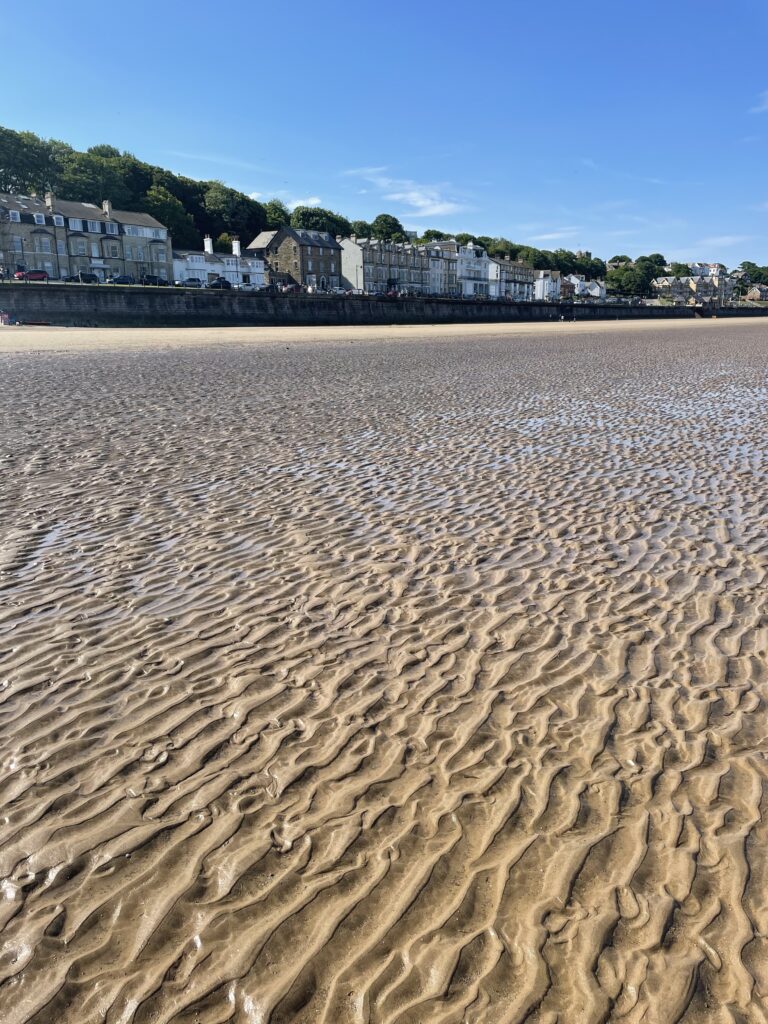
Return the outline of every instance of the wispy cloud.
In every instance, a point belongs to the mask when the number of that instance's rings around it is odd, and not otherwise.
[[[352,169],[345,171],[343,175],[361,177],[381,192],[382,198],[402,205],[407,208],[407,215],[411,217],[434,217],[452,214],[467,209],[466,205],[455,198],[451,193],[451,187],[448,183],[426,184],[410,179],[392,177],[386,173],[387,166]]]
[[[581,227],[574,226],[570,227],[565,227],[552,231],[530,236],[533,241],[553,241],[567,239],[579,234],[583,230]]]
[[[179,158],[207,163],[213,163],[228,167],[233,167],[251,170],[265,171],[269,169],[261,165],[226,156],[227,155],[208,153],[192,153],[181,151],[167,150],[168,155],[174,156]]]
[[[738,245],[750,240],[755,236],[749,235],[721,235],[717,236],[713,236],[701,239],[693,244],[698,248],[726,248]]]
[[[751,108],[749,112],[755,114],[764,113],[768,112],[768,89],[759,94],[756,105]]]
[[[315,207],[321,205],[321,198],[317,196],[311,196],[307,197],[290,199],[286,201],[286,205],[291,211],[300,206]]]
[[[263,193],[257,192],[256,191],[248,193],[249,198],[253,199],[254,200],[258,200],[262,197]]]

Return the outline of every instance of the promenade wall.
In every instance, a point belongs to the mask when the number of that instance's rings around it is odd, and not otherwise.
[[[557,320],[562,316],[569,320],[666,319],[689,319],[701,314],[693,308],[596,304],[507,303],[442,299],[376,299],[360,296],[288,295],[183,289],[18,283],[0,285],[0,309],[21,322],[84,327],[135,326],[226,326],[423,324],[486,322],[508,322]],[[767,315],[768,309],[726,310],[717,311],[718,316]]]

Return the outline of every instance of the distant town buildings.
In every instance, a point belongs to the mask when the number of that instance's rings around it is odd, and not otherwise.
[[[31,270],[56,280],[210,284],[222,280],[235,287],[331,292],[343,290],[361,294],[389,294],[522,302],[601,302],[607,299],[605,282],[550,269],[536,270],[525,262],[489,252],[475,242],[460,243],[453,237],[419,244],[415,232],[408,232],[408,241],[399,242],[373,237],[335,237],[327,232],[294,228],[288,225],[258,234],[242,252],[239,238],[232,239],[231,252],[215,252],[212,239],[206,235],[203,250],[173,249],[169,229],[150,214],[114,209],[108,199],[100,205],[59,199],[49,191],[44,197],[0,193],[0,264],[6,276]],[[737,289],[743,293],[750,284],[747,269],[729,273],[722,263],[693,262],[666,266],[665,273],[651,281],[652,302],[679,305],[718,306],[731,302]],[[768,287],[755,284],[745,293],[749,301],[768,301]],[[638,265],[627,257],[607,262],[608,271]],[[576,257],[591,261],[591,252],[578,251]],[[625,301],[633,296],[612,296],[610,301]],[[689,270],[680,277],[671,271]]]

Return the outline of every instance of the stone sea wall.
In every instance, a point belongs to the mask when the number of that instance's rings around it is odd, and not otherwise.
[[[446,299],[374,299],[360,296],[284,295],[184,289],[19,283],[0,285],[0,309],[22,322],[67,326],[175,326],[207,326],[342,325],[536,321],[557,320],[561,315],[570,320],[651,319],[689,319],[701,314],[692,308],[682,308],[604,304],[577,305],[542,303],[475,302]],[[766,315],[768,309],[718,310],[717,315]]]

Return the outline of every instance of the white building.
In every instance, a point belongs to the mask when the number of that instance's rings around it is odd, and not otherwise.
[[[205,236],[203,251],[173,250],[173,268],[174,280],[182,284],[190,278],[199,280],[206,284],[223,277],[233,286],[246,285],[262,288],[265,282],[265,260],[250,253],[242,256],[240,239],[232,239],[232,254],[214,253],[211,236]]]
[[[536,272],[536,276],[534,284],[534,293],[536,301],[559,302],[561,295],[561,271],[545,269]]]
[[[471,242],[467,246],[458,246],[457,267],[457,283],[460,295],[464,298],[471,298],[476,296],[487,297],[490,293],[490,260],[485,250]]]
[[[577,275],[574,274],[566,276],[566,280],[570,281],[574,288],[574,297],[589,300],[604,300],[606,296],[606,290],[604,282],[593,280],[586,280],[583,275]]]
[[[497,297],[517,302],[528,302],[533,300],[535,273],[533,267],[521,261],[514,261],[507,255],[503,259],[489,258],[489,293],[491,297]]]
[[[714,263],[693,262],[689,264],[690,270],[690,276],[695,277],[723,277],[727,275],[727,269],[724,264]]]

